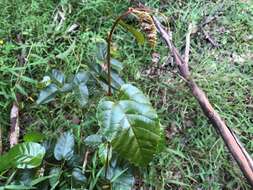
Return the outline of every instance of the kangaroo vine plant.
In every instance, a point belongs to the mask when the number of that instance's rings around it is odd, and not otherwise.
[[[194,97],[195,97],[203,111],[205,115],[210,121],[214,127],[222,137],[228,149],[236,161],[247,180],[249,184],[253,187],[253,163],[252,159],[232,130],[225,123],[219,115],[213,108],[204,92],[200,88],[191,77],[191,74],[189,70],[188,62],[184,61],[178,50],[176,48],[173,43],[170,35],[164,28],[157,18],[150,15],[151,11],[147,9],[141,8],[129,8],[127,11],[117,18],[109,34],[108,41],[107,63],[108,75],[108,95],[111,95],[111,71],[110,50],[112,39],[112,35],[114,31],[116,26],[121,19],[132,13],[136,15],[141,23],[141,27],[147,34],[148,39],[150,43],[151,47],[154,47],[156,40],[156,31],[158,31],[168,47],[174,58],[180,74],[185,80]]]

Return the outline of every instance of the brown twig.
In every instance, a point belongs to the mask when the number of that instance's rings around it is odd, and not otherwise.
[[[85,173],[87,162],[88,164],[88,157],[90,153],[90,152],[88,149],[85,153],[83,164],[82,168],[82,172]]]
[[[185,51],[184,60],[187,65],[189,61],[190,46],[190,38],[192,31],[192,26],[193,28],[192,23],[190,23],[188,27],[188,31],[186,35],[186,40]]]
[[[11,122],[10,135],[9,137],[10,147],[12,147],[17,144],[18,144],[19,135],[20,131],[19,122],[19,108],[16,102],[14,102],[11,110],[10,120]]]
[[[16,100],[14,101],[11,109],[10,118],[10,132],[9,137],[10,147],[12,147],[16,144],[18,144],[18,141],[20,133],[19,110],[18,102],[19,102],[21,98],[20,99],[21,95],[17,93],[14,95],[16,96]],[[20,53],[17,57],[19,64],[19,66],[23,66],[26,62],[26,49],[24,48],[22,48]],[[17,37],[17,43],[21,45],[23,44],[22,34],[18,34]],[[19,80],[19,78],[16,83],[17,84]]]
[[[210,42],[213,46],[214,47],[216,48],[219,47],[219,44],[211,37],[209,33],[202,28],[201,29],[201,30],[205,36],[205,39]]]
[[[250,156],[233,132],[225,123],[214,109],[210,103],[206,95],[198,86],[191,77],[189,71],[188,66],[185,62],[181,57],[176,48],[175,48],[169,35],[158,20],[154,16],[153,19],[159,32],[172,53],[174,57],[176,63],[179,69],[181,76],[187,80],[188,87],[189,87],[193,95],[198,102],[204,113],[212,124],[222,137],[228,149],[239,166],[244,175],[247,179],[250,185],[253,187],[253,162]]]
[[[114,23],[112,27],[108,36],[107,43],[107,68],[108,72],[107,70],[108,78],[108,96],[111,96],[112,95],[111,84],[111,57],[110,53],[111,55],[111,50],[112,36],[115,29],[120,20],[128,15],[132,12],[132,8],[128,8],[130,9],[124,13],[117,18]]]

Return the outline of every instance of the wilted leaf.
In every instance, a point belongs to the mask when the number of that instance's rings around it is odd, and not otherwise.
[[[45,154],[45,150],[44,147],[37,143],[30,142],[26,142],[24,143],[18,144],[11,148],[9,152],[4,155],[0,157],[0,163],[1,163],[0,167],[0,171],[14,167],[19,168],[34,168],[40,165],[43,158]]]
[[[141,32],[133,27],[133,26],[127,24],[123,21],[121,20],[120,19],[119,24],[123,26],[123,28],[127,30],[131,33],[133,34],[133,35],[136,39],[138,43],[142,45],[143,43],[144,45],[145,39],[145,38],[143,34],[141,33],[143,32]]]
[[[99,123],[101,127],[100,132],[106,137],[108,141],[111,141],[113,149],[118,152],[120,156],[127,159],[134,164],[144,166],[148,164],[152,159],[157,150],[160,139],[160,125],[158,117],[155,111],[152,107],[149,101],[141,91],[135,87],[129,84],[126,84],[121,87],[120,93],[122,94],[120,101],[114,102],[106,100],[101,100],[98,106],[97,116]]]
[[[39,96],[36,102],[38,103],[36,104],[44,104],[49,102],[53,100],[55,97],[58,91],[58,89],[56,85],[55,84],[51,84],[48,86],[40,92]]]
[[[54,155],[57,160],[70,160],[72,157],[74,153],[74,138],[73,134],[69,132],[66,132],[62,134],[58,139],[54,149]]]

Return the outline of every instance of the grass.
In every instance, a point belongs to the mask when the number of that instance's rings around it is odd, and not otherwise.
[[[75,73],[79,70],[85,69],[94,54],[94,43],[99,40],[105,39],[114,19],[130,6],[126,1],[95,0],[91,1],[55,1],[1,0],[0,5],[0,37],[4,42],[0,47],[0,123],[4,136],[7,136],[9,128],[9,115],[11,106],[17,92],[24,94],[21,104],[21,126],[24,131],[41,131],[50,136],[55,136],[66,129],[75,128],[76,124],[66,119],[66,115],[79,118],[81,122],[79,126],[83,134],[87,130],[92,130],[92,126],[96,125],[96,120],[86,120],[96,109],[95,105],[96,97],[91,97],[92,101],[87,108],[81,109],[74,105],[70,97],[58,97],[57,103],[43,106],[37,106],[34,101],[37,97],[39,90],[35,84],[54,68],[60,69],[67,75]],[[114,40],[114,45],[117,50],[117,57],[122,60],[125,66],[123,78],[140,86],[149,95],[159,114],[168,137],[166,149],[157,156],[151,164],[145,178],[145,183],[154,185],[158,189],[201,189],[251,189],[246,183],[242,174],[224,146],[223,142],[208,122],[184,83],[177,75],[167,72],[153,79],[144,76],[142,71],[148,69],[151,63],[150,50],[147,45],[141,46],[134,41],[133,37],[121,29],[117,30]],[[249,1],[214,1],[202,0],[178,1],[146,0],[146,4],[152,8],[160,9],[169,19],[174,41],[177,47],[183,51],[185,35],[190,22],[198,24],[207,16],[212,14],[221,7],[221,15],[215,20],[206,26],[205,30],[218,42],[220,48],[214,48],[204,38],[203,33],[199,32],[191,38],[191,44],[190,65],[194,78],[207,94],[214,107],[225,120],[228,125],[233,128],[245,145],[249,153],[253,152],[252,136],[253,116],[252,108],[253,92],[252,34],[253,30],[252,17],[253,4]],[[28,56],[26,65],[18,67],[17,55],[22,48],[26,49]],[[80,24],[80,29],[73,35],[68,35],[65,31],[74,23]],[[58,20],[54,21],[57,10],[61,10],[65,15],[65,20],[61,26]],[[25,39],[25,44],[21,45],[17,44],[15,39],[16,33],[22,33]],[[157,50],[162,58],[167,55],[167,51],[160,41]],[[63,60],[57,59],[57,55],[67,51],[71,46],[73,47],[67,57]],[[4,145],[8,144],[7,139],[3,138]],[[175,67],[169,69],[176,71]]]

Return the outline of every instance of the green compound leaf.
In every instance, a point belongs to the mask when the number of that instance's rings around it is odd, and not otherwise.
[[[118,152],[120,156],[127,159],[131,162],[137,165],[141,166],[145,166],[152,160],[153,156],[157,151],[158,145],[161,139],[160,131],[160,125],[159,120],[157,114],[151,105],[147,97],[137,88],[130,84],[125,84],[120,88],[121,97],[119,101],[114,102],[103,99],[98,105],[97,118],[101,127],[100,132],[102,134],[110,141],[114,150]]]

